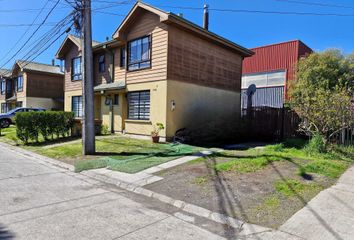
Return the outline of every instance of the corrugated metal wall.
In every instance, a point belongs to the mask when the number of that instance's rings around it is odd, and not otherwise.
[[[284,87],[266,87],[264,88],[258,88],[252,97],[252,107],[267,107],[278,108],[282,108],[284,103]],[[247,91],[248,90],[245,89],[241,90],[241,105],[242,109],[246,109],[247,107],[248,97],[246,93]]]
[[[247,74],[265,72],[273,71],[278,70],[285,70],[287,73],[287,77],[286,86],[288,85],[288,82],[294,79],[295,71],[295,67],[298,60],[301,57],[312,52],[312,50],[299,40],[292,41],[270,45],[265,46],[251,49],[256,54],[251,57],[245,58],[243,62],[243,74]],[[284,95],[287,96],[286,89]]]

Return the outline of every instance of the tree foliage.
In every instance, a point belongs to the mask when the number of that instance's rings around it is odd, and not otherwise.
[[[296,73],[296,78],[293,82],[290,88],[290,104],[300,117],[302,121],[299,129],[310,135],[320,134],[323,138],[327,140],[334,134],[348,127],[352,126],[353,122],[353,113],[351,101],[353,97],[354,69],[354,55],[345,56],[338,50],[328,50],[321,53],[314,53],[300,60],[297,66]]]

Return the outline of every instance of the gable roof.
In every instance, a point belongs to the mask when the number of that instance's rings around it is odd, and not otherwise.
[[[161,22],[168,24],[173,24],[183,28],[192,32],[198,35],[214,42],[220,44],[238,52],[245,57],[253,55],[252,51],[233,42],[224,38],[201,27],[177,15],[170,12],[166,12],[157,8],[142,2],[138,1],[133,7],[116,30],[112,35],[113,39],[118,39],[122,37],[124,31],[127,27],[142,10],[148,11],[153,13],[159,16]]]
[[[7,69],[0,69],[0,78],[2,77],[6,77],[4,78],[9,77],[11,76],[11,70]]]
[[[13,68],[13,70],[17,67],[18,67],[23,71],[33,71],[46,73],[57,74],[63,75],[63,73],[61,71],[59,66],[55,66],[47,64],[40,63],[28,61],[21,60],[17,60]]]
[[[67,49],[69,43],[71,43],[77,46],[80,52],[81,48],[81,39],[78,37],[71,34],[68,34],[67,36],[62,43],[58,50],[56,54],[56,58],[61,59],[63,58]],[[92,45],[93,47],[100,44],[100,42],[94,41],[92,41]]]

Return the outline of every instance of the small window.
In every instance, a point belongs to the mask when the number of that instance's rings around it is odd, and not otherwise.
[[[22,101],[18,101],[17,103],[16,101],[16,108],[23,107],[23,102]]]
[[[73,96],[72,99],[72,112],[74,112],[74,116],[77,118],[81,118],[83,115],[83,101],[82,96]]]
[[[129,42],[128,45],[128,70],[132,71],[133,70],[143,69],[148,68],[151,66],[151,37],[149,36],[145,36],[147,37],[140,38]]]
[[[65,71],[65,60],[61,60],[60,63],[60,71],[64,73]]]
[[[81,80],[82,78],[81,60],[81,57],[76,57],[78,58],[73,58],[72,61],[72,65],[71,72],[72,80],[74,81]]]
[[[1,95],[4,95],[6,92],[6,80],[4,79],[2,80],[1,81]]]
[[[105,72],[105,55],[103,54],[104,55],[100,55],[98,59],[98,67],[99,73],[101,73]]]
[[[125,67],[126,63],[126,48],[124,47],[122,47],[120,51],[120,67]]]
[[[22,92],[23,90],[23,76],[19,76],[17,77],[16,86],[17,92]]]
[[[113,103],[113,105],[119,105],[119,94],[114,94]]]
[[[148,120],[150,119],[150,91],[141,91],[137,92],[132,92],[128,93],[128,117],[129,119]]]
[[[7,103],[1,103],[1,113],[7,113],[8,111],[8,107]]]

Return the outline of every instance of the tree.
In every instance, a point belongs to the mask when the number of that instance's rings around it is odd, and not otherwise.
[[[290,86],[290,105],[296,112],[302,120],[299,126],[300,130],[311,136],[318,134],[322,136],[326,143],[332,136],[340,131],[353,125],[353,112],[351,100],[353,96],[354,70],[354,55],[350,56],[345,56],[338,50],[328,50],[321,53],[315,53],[311,54],[307,57],[300,60],[297,66],[296,73],[296,78]]]

